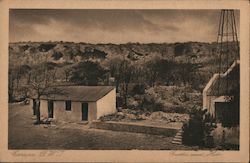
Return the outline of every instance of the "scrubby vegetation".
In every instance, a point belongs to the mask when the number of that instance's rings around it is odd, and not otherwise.
[[[216,64],[217,56],[215,43],[203,43],[193,42],[170,44],[157,44],[153,43],[149,44],[132,43],[122,44],[95,44],[64,42],[24,42],[20,43],[10,43],[9,48],[9,102],[24,100],[28,93],[27,93],[30,83],[38,77],[38,74],[50,75],[48,79],[56,85],[70,85],[74,84],[81,85],[115,85],[117,92],[117,106],[126,109],[139,110],[152,112],[161,111],[165,112],[188,113],[195,106],[201,106],[202,90],[207,82],[216,71]]]
[[[173,122],[187,122],[189,118],[189,115],[187,114],[171,113],[167,113],[160,111],[152,112],[139,110],[123,109],[122,110],[114,114],[101,117],[100,120],[103,121],[119,121],[123,122],[132,121],[141,121],[145,120],[148,122],[160,122],[164,124],[167,124]]]
[[[76,65],[72,67],[71,73],[71,77],[70,77],[69,81],[80,85],[98,85],[100,81],[103,81],[105,77],[105,73],[106,73],[105,69],[102,67],[97,63],[89,61],[85,61],[87,62],[81,62]]]

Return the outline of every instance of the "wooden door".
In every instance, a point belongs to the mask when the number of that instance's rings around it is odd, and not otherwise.
[[[33,99],[33,106],[32,107],[33,111],[33,115],[36,115],[36,101],[37,100]]]
[[[87,121],[88,119],[88,103],[82,103],[82,119],[83,121]]]
[[[54,101],[50,100],[48,102],[48,118],[53,118],[53,113],[54,107],[53,102]]]

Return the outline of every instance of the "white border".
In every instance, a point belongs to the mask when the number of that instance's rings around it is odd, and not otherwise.
[[[175,1],[153,0],[116,0],[118,1],[110,0],[42,0],[14,0],[10,1],[6,0],[0,0],[0,18],[1,22],[0,31],[0,58],[1,62],[0,81],[0,88],[1,92],[0,97],[1,110],[0,119],[1,128],[0,151],[0,161],[23,162],[38,162],[52,162],[73,162],[143,162],[224,162],[248,162],[249,154],[249,5],[247,0],[238,1],[228,0],[199,0],[179,0]],[[8,150],[8,122],[8,105],[7,101],[8,95],[8,79],[8,28],[8,10],[16,8],[40,8],[53,9],[57,8],[84,9],[229,9],[240,9],[240,65],[240,97],[241,112],[240,115],[240,151],[218,151],[214,153],[210,151],[186,151],[152,150],[154,151],[146,150],[145,151],[139,150],[116,150],[118,151],[110,150],[83,150],[69,150],[61,151],[49,150],[45,156],[41,156],[41,152],[47,150],[17,150],[18,154],[23,154],[23,156],[14,156],[15,150]],[[50,156],[48,154],[52,152],[57,152]]]

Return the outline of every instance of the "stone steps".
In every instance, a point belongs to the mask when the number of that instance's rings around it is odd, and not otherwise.
[[[181,128],[176,134],[172,141],[172,144],[182,144],[182,136],[183,132]]]

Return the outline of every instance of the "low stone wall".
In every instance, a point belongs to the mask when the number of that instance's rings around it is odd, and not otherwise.
[[[158,127],[145,125],[133,124],[122,122],[106,122],[96,121],[92,121],[90,125],[90,128],[102,129],[106,130],[119,131],[129,132],[140,133],[156,135],[163,135],[169,137],[174,137],[178,131],[180,129],[176,128]]]

